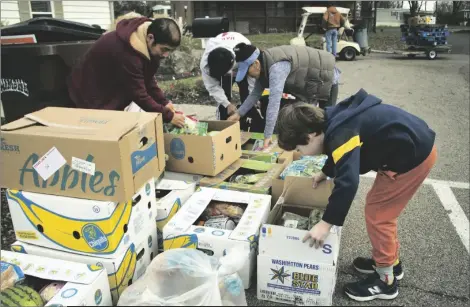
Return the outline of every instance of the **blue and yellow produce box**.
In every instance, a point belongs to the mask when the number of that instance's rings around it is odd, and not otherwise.
[[[116,254],[120,254],[126,251],[132,243],[139,239],[141,235],[146,233],[149,224],[155,224],[156,214],[155,184],[153,178],[146,183],[134,197],[125,202],[97,201],[12,190],[7,190],[7,198],[16,237],[18,241],[29,243],[48,248],[69,252],[108,258],[114,258]]]
[[[163,173],[165,166],[162,115],[158,113],[138,113],[117,111],[48,107],[5,125],[1,126],[1,148],[2,160],[0,176],[0,186],[11,189],[47,194],[96,200],[122,202],[131,199],[146,182],[152,178],[158,177]]]
[[[158,234],[159,246],[159,250],[163,251],[163,243],[162,234],[163,228],[168,222],[184,204],[196,190],[196,187],[202,177],[198,175],[187,174],[171,172],[166,171],[161,179],[155,181],[156,187],[155,193],[156,195],[156,203],[157,213],[156,222]]]
[[[158,244],[156,229],[156,225],[153,223],[148,226],[145,233],[139,234],[139,240],[131,244],[126,251],[110,259],[82,255],[54,250],[38,246],[17,241],[11,247],[12,251],[38,256],[70,261],[87,265],[105,268],[107,273],[112,296],[113,304],[116,305],[120,296],[125,289],[142,275],[152,260],[158,253],[157,243]]]
[[[104,269],[93,265],[88,265],[71,261],[60,260],[55,257],[44,257],[1,250],[2,284],[5,280],[4,273],[7,273],[8,268],[15,267],[15,271],[20,273],[25,279],[9,285],[0,293],[1,306],[112,306],[112,301],[108,279]]]
[[[249,289],[252,277],[255,273],[257,249],[260,226],[267,221],[271,205],[271,196],[267,195],[201,187],[188,200],[185,204],[166,225],[163,229],[164,249],[187,248],[198,249],[211,256],[223,257],[228,249],[236,247],[249,251],[249,258],[242,269],[238,272],[245,288]]]
[[[234,163],[216,176],[212,177],[205,177],[200,180],[200,186],[246,192],[264,194],[270,194],[273,180],[279,177],[279,176],[286,166],[284,164],[270,163],[262,161],[254,160],[239,159]]]

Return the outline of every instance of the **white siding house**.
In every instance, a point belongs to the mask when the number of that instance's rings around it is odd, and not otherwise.
[[[93,25],[98,25],[104,29],[108,29],[113,22],[114,18],[113,1],[98,1],[94,0],[86,1],[5,1],[1,0],[1,20],[3,24],[9,25],[30,19],[36,17],[53,17]]]
[[[8,25],[20,22],[20,16],[17,1],[1,1],[1,12],[0,16],[2,24],[4,25]]]

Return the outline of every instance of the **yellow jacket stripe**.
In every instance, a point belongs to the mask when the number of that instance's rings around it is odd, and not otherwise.
[[[334,163],[336,164],[343,156],[357,147],[358,147],[362,146],[363,142],[360,142],[360,137],[357,135],[348,140],[348,141],[333,151],[332,155]]]

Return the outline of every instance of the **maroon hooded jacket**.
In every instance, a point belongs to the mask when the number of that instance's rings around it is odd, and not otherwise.
[[[133,101],[146,112],[156,112],[163,113],[164,122],[170,122],[173,117],[173,112],[165,106],[169,103],[162,91],[158,86],[155,78],[155,74],[160,64],[159,59],[153,59],[149,53],[146,41],[147,29],[151,22],[147,17],[121,20],[118,24],[116,30],[105,34],[98,39],[73,69],[67,81],[70,98],[78,108],[91,109],[123,110]]]

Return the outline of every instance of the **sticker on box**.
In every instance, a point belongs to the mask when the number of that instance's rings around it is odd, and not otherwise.
[[[33,167],[36,171],[42,178],[43,180],[47,180],[51,176],[64,165],[66,164],[66,160],[59,152],[56,147],[52,147],[49,151],[34,164]]]

